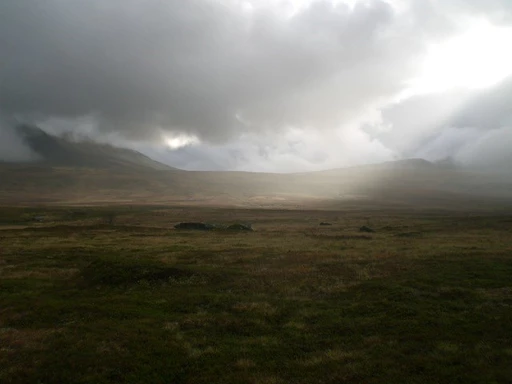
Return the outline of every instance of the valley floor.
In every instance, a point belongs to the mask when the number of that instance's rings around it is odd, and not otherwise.
[[[465,383],[511,383],[512,368],[512,215],[455,213],[427,211],[349,208],[339,211],[113,206],[109,207],[0,207],[0,383]],[[175,230],[173,225],[183,221],[200,221],[214,224],[251,223],[255,231],[205,231]],[[375,232],[359,232],[361,225],[373,228]]]

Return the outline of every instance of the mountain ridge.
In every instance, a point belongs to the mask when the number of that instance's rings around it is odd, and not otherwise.
[[[51,166],[85,167],[98,168],[121,168],[126,167],[147,168],[155,170],[171,170],[176,169],[155,160],[137,151],[125,148],[121,148],[108,144],[101,144],[88,140],[74,141],[64,137],[52,135],[35,126],[24,124],[15,129],[25,143],[38,157],[38,161],[32,162],[35,164]]]
[[[63,167],[117,168],[124,167],[145,167],[155,170],[182,170],[158,161],[138,151],[105,143],[99,143],[87,138],[76,140],[67,136],[60,136],[48,133],[35,125],[21,124],[16,127],[16,131],[25,143],[37,156],[36,160],[28,162],[0,162],[4,164],[30,164],[42,166]],[[407,158],[377,163],[373,163],[351,166],[331,168],[317,171],[277,172],[237,171],[187,171],[191,172],[226,172],[256,174],[280,174],[284,175],[295,174],[309,174],[327,172],[325,173],[351,169],[376,168],[416,169],[438,166],[446,166],[449,162],[438,162],[434,163],[421,158]],[[453,166],[453,162],[448,165]]]
[[[258,207],[297,207],[306,204],[318,206],[328,204],[332,209],[348,202],[389,204],[414,207],[441,207],[451,209],[458,207],[474,207],[478,205],[489,205],[512,204],[512,182],[481,173],[468,172],[452,165],[448,166],[429,162],[423,159],[408,159],[390,162],[312,172],[282,174],[227,171],[185,171],[159,163],[135,151],[92,142],[75,142],[48,134],[38,129],[24,127],[24,139],[32,149],[42,157],[41,162],[25,163],[3,163],[0,167],[0,204],[28,204],[36,202],[44,203],[79,204],[115,203],[228,205]]]

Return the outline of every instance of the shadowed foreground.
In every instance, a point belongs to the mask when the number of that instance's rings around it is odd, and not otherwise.
[[[489,216],[422,211],[359,211],[355,207],[341,211],[297,211],[151,207],[76,208],[0,208],[0,383],[242,383],[509,383],[512,376],[512,215]],[[252,223],[255,232],[215,230],[209,231],[177,230],[172,227],[181,221],[199,221],[217,224]],[[376,233],[359,232],[362,225],[372,228]]]

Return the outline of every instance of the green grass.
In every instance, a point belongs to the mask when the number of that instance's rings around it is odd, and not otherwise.
[[[427,212],[385,211],[294,211],[156,207],[40,208],[1,208],[0,237],[0,383],[487,383],[510,383],[512,365],[512,217]],[[182,221],[203,221],[224,224],[252,221],[255,232],[197,231],[173,230],[173,224]],[[377,233],[368,234],[357,231],[361,225],[371,226]],[[48,218],[41,223],[30,220],[35,214]],[[329,221],[334,225],[320,228],[320,221]]]

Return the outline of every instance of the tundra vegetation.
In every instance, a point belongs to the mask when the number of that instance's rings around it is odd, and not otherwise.
[[[500,212],[471,214],[444,211],[365,208],[346,206],[336,210],[280,210],[151,206],[68,207],[0,207],[0,383],[420,383],[510,383],[512,369],[512,215]],[[251,223],[254,231],[198,231],[173,228],[179,222],[203,222],[224,224]],[[363,224],[375,232],[360,233]]]

